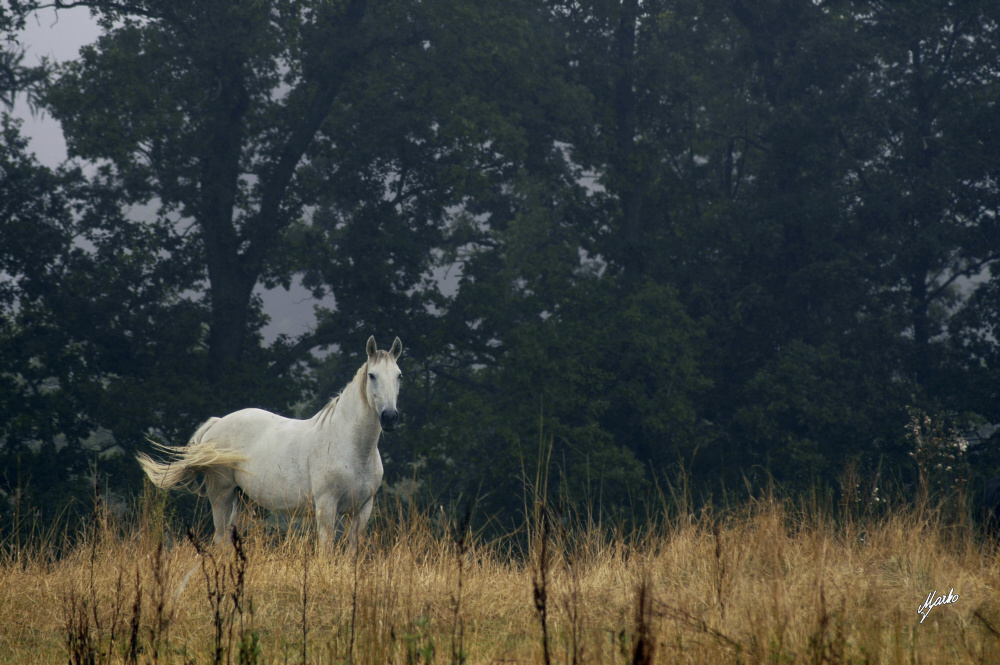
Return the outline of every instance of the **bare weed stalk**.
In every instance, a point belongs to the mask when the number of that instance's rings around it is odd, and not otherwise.
[[[103,661],[98,642],[91,628],[90,620],[89,602],[78,598],[74,591],[70,593],[63,602],[64,613],[65,639],[70,665],[94,665]]]
[[[236,651],[240,663],[256,662],[259,650],[258,637],[252,626],[252,602],[246,595],[246,569],[248,560],[244,542],[234,527],[230,535],[235,557],[231,563],[220,563],[211,552],[202,546],[192,531],[188,530],[188,538],[201,558],[201,567],[206,583],[206,591],[211,613],[214,631],[213,638],[212,661],[214,665],[231,662],[234,649],[234,638],[238,634],[239,640]]]
[[[827,608],[824,588],[820,586],[819,605],[815,631],[808,637],[809,662],[818,665],[838,665],[845,662],[846,638],[844,633],[843,618],[843,607],[837,615],[831,614]]]
[[[545,665],[551,665],[551,661],[549,645],[548,608],[549,547],[550,529],[549,519],[547,510],[542,509],[541,514],[541,528],[538,560],[537,565],[533,572],[533,581],[534,603],[541,629],[541,633],[543,657]]]
[[[461,609],[464,563],[468,549],[468,541],[471,516],[471,505],[467,510],[461,526],[460,533],[456,544],[457,568],[457,589],[452,601],[453,609],[451,643],[451,659],[452,665],[463,665],[467,659],[464,649],[464,621],[461,615]]]
[[[722,530],[720,522],[717,518],[712,524],[712,531],[714,539],[715,589],[716,601],[719,608],[720,618],[724,621],[726,612],[726,601],[724,593],[724,586],[726,582],[727,574],[726,562],[723,555],[723,549]]]
[[[169,642],[169,631],[176,607],[172,603],[168,608],[170,573],[169,565],[165,562],[164,546],[162,538],[158,542],[153,559],[153,589],[152,593],[153,611],[153,623],[151,628],[152,663],[158,664],[161,653]]]
[[[307,661],[307,642],[308,630],[307,615],[308,593],[309,565],[309,556],[310,545],[308,541],[302,543],[302,569],[301,592],[301,658],[304,665]]]
[[[569,622],[569,638],[566,661],[571,665],[578,665],[584,661],[584,648],[582,642],[583,625],[582,616],[582,591],[580,569],[582,559],[579,548],[571,537],[566,526],[566,518],[561,508],[559,514],[558,529],[560,546],[563,553],[564,569],[569,587],[564,594],[564,610]]]
[[[125,659],[126,665],[137,665],[140,646],[139,642],[140,638],[140,629],[142,613],[142,587],[139,568],[137,563],[135,571],[135,593],[129,625],[129,643],[125,655]]]
[[[356,625],[358,600],[358,574],[360,550],[360,544],[357,543],[353,553],[353,576],[349,644],[348,653],[348,663],[353,664],[354,649]]]
[[[636,601],[635,633],[632,654],[632,665],[650,665],[654,662],[655,640],[652,631],[652,597],[650,593],[647,579],[643,577],[637,590]]]

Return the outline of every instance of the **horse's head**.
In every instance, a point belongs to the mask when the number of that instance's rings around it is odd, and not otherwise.
[[[366,365],[367,380],[365,388],[367,401],[378,414],[382,429],[392,432],[398,420],[398,413],[396,405],[400,384],[401,372],[396,364],[402,350],[400,339],[397,336],[388,352],[378,350],[374,336],[368,339],[366,348],[368,357]]]

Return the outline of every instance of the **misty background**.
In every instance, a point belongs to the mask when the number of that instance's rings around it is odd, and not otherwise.
[[[76,59],[80,48],[94,42],[101,33],[98,23],[85,6],[66,9],[41,9],[29,15],[24,28],[17,32],[15,38],[21,47],[25,63],[29,66],[40,66],[45,59],[54,64]],[[263,289],[259,290],[265,313],[270,319],[262,331],[265,341],[272,342],[279,335],[300,335],[315,326],[314,301],[310,293],[298,284],[291,289],[277,293]],[[55,169],[67,159],[66,144],[59,124],[41,108],[32,108],[25,96],[18,96],[10,110],[12,116],[22,121],[21,134],[29,141],[27,150],[34,154],[40,163]]]
[[[363,361],[365,339],[403,339],[402,426],[382,440],[388,492],[406,501],[458,510],[475,502],[480,519],[514,524],[522,517],[524,486],[547,474],[550,494],[584,512],[645,518],[669,489],[684,486],[702,503],[739,498],[772,481],[783,491],[873,507],[877,496],[913,499],[919,469],[933,469],[936,492],[962,492],[972,506],[985,478],[1000,472],[993,423],[1000,422],[1000,220],[999,10],[988,3],[818,2],[786,0],[568,2],[543,0],[393,2],[91,1],[56,10],[41,2],[0,5],[2,125],[0,144],[0,485],[4,528],[85,515],[95,490],[124,511],[143,484],[134,456],[155,441],[182,445],[203,420],[249,406],[308,417],[344,386]],[[191,519],[197,508],[177,497],[177,511]]]

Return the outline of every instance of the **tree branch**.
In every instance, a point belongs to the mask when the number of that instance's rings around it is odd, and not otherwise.
[[[323,322],[314,331],[304,334],[293,344],[285,349],[269,366],[267,372],[270,377],[277,377],[282,375],[298,362],[304,358],[312,349],[337,342],[335,335],[336,330],[333,324],[329,322]]]
[[[94,10],[110,11],[139,16],[150,19],[169,19],[166,15],[153,12],[136,3],[104,2],[97,0],[84,0],[69,2],[61,0],[56,0],[53,4],[39,5],[34,9],[53,9],[57,10],[84,7]]]
[[[1000,254],[993,253],[968,266],[951,275],[946,281],[927,293],[927,302],[931,302],[937,298],[950,286],[961,277],[968,277],[980,271],[988,264],[1000,259]]]
[[[246,226],[248,246],[243,258],[244,267],[251,273],[258,273],[275,240],[289,221],[279,221],[280,208],[299,163],[328,114],[348,74],[371,46],[358,43],[357,34],[367,9],[367,0],[351,0],[346,11],[345,24],[339,32],[342,41],[348,43],[346,47],[335,48],[333,54],[329,55],[330,66],[323,69],[336,75],[320,76],[317,81],[303,80],[302,87],[317,86],[307,108],[280,150],[276,164],[262,176],[261,201],[259,210]]]

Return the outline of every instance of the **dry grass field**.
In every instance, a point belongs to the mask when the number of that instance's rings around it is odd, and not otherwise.
[[[682,515],[628,535],[601,526],[565,526],[565,520],[534,517],[535,529],[505,538],[464,537],[428,516],[389,515],[385,505],[356,556],[341,548],[322,553],[309,536],[273,534],[258,522],[245,523],[236,544],[206,549],[200,557],[193,542],[164,525],[154,501],[147,501],[137,525],[112,525],[101,515],[69,551],[55,557],[44,545],[8,546],[0,568],[0,663],[458,663],[1000,663],[1000,564],[993,548],[983,549],[971,528],[948,526],[931,510],[889,511],[879,518],[832,519],[822,511],[765,498],[721,514]],[[947,595],[952,588],[959,599],[930,609],[922,623],[918,609],[932,592]]]

